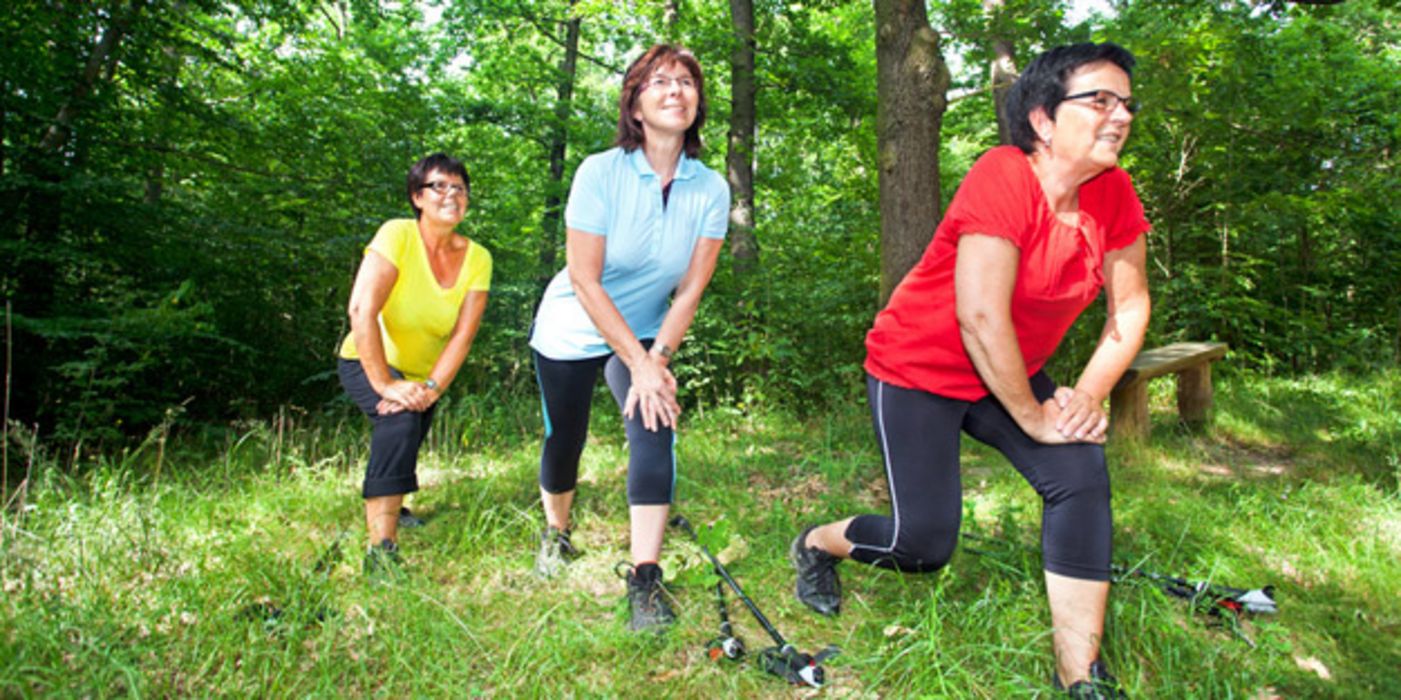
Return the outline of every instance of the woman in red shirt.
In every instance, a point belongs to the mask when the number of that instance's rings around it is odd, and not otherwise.
[[[1111,536],[1110,491],[1103,446],[1108,422],[1101,404],[1140,348],[1149,319],[1144,236],[1149,226],[1129,177],[1116,163],[1137,107],[1131,95],[1132,55],[1116,44],[1083,44],[1053,48],[1031,62],[1010,92],[1006,109],[1014,145],[994,148],[980,158],[963,181],[923,258],[898,286],[867,337],[868,394],[891,495],[892,515],[861,515],[805,530],[792,544],[799,600],[825,615],[839,612],[841,587],[834,565],[844,558],[908,572],[933,572],[947,563],[956,544],[961,510],[958,443],[962,431],[1001,450],[1043,498],[1042,544],[1056,660],[1055,685],[1082,697],[1117,696],[1119,689],[1098,658],[1109,585]],[[1104,288],[1109,312],[1098,346],[1073,387],[1057,387],[1041,369],[1075,320]]]

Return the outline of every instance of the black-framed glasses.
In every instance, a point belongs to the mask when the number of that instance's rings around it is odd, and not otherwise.
[[[436,181],[422,184],[419,189],[431,189],[437,194],[443,196],[449,196],[464,195],[468,192],[465,186],[444,181]]]
[[[1110,113],[1116,110],[1121,103],[1130,114],[1135,114],[1141,109],[1141,103],[1135,98],[1131,96],[1121,96],[1112,91],[1100,89],[1088,91],[1069,95],[1063,98],[1061,102],[1091,98],[1088,102],[1077,102],[1091,107],[1097,111]]]

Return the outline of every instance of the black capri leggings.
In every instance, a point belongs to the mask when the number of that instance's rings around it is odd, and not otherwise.
[[[581,360],[563,361],[550,359],[534,351],[545,424],[545,438],[540,465],[539,483],[546,492],[557,494],[572,491],[576,488],[579,462],[587,435],[592,395],[599,369],[603,368],[606,381],[621,412],[631,385],[630,371],[615,354]],[[673,498],[676,467],[674,449],[675,437],[671,428],[661,427],[656,431],[649,431],[643,426],[640,410],[624,422],[629,451],[628,500],[630,505],[669,505]],[[652,339],[642,341],[644,348],[650,348]]]
[[[416,464],[419,449],[431,426],[435,405],[424,412],[405,411],[388,415],[379,415],[376,407],[381,398],[372,387],[359,360],[348,360],[338,359],[338,374],[345,391],[370,420],[372,428],[370,453],[362,489],[362,498],[371,498],[411,493],[417,491]],[[390,366],[391,377],[402,380],[405,375]]]
[[[961,430],[1002,452],[1043,499],[1042,532],[1043,565],[1046,571],[1074,578],[1104,581],[1109,580],[1112,530],[1109,479],[1103,446],[1085,443],[1047,446],[1028,437],[992,395],[973,403],[890,385],[867,375],[868,393],[876,436],[885,464],[892,507],[892,516],[858,515],[844,533],[853,544],[851,558],[867,563],[908,572],[934,571],[948,563],[958,538],[962,506],[959,454]],[[1052,397],[1056,385],[1041,371],[1031,377],[1031,389],[1039,402]]]

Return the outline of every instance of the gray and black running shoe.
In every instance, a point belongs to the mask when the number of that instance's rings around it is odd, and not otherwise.
[[[625,576],[627,583],[627,598],[630,609],[629,630],[634,631],[649,631],[662,632],[675,621],[675,615],[666,599],[668,595],[662,583],[662,570],[657,564],[643,564],[637,567],[628,569]]]
[[[800,533],[790,546],[790,557],[796,573],[795,595],[801,602],[822,615],[834,616],[840,613],[842,593],[840,580],[835,567],[842,559],[820,549],[806,546],[807,535],[817,526],[811,526]]]
[[[418,516],[414,515],[408,507],[401,507],[397,521],[397,527],[401,529],[411,529],[421,527],[426,525],[426,521]]]
[[[373,582],[385,582],[398,578],[401,574],[402,563],[399,548],[394,540],[384,539],[377,545],[371,545],[367,550],[363,564],[363,574]]]
[[[542,578],[551,578],[560,574],[570,562],[577,558],[579,554],[571,542],[571,531],[567,529],[563,530],[553,527],[548,527],[541,533],[534,570],[535,574]]]
[[[1089,671],[1090,678],[1073,683],[1068,689],[1064,687],[1057,672],[1053,672],[1053,685],[1056,690],[1065,692],[1069,697],[1084,700],[1123,700],[1127,697],[1116,678],[1109,673],[1104,663],[1100,660],[1096,660],[1091,665]]]

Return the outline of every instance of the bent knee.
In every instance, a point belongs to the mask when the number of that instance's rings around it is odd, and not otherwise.
[[[912,572],[930,572],[942,568],[950,561],[957,545],[957,530],[950,532],[901,533],[894,553],[899,570]]]
[[[1103,448],[1097,445],[1077,445],[1072,449],[1059,453],[1059,459],[1050,468],[1043,471],[1047,478],[1039,490],[1046,501],[1052,503],[1068,500],[1108,500],[1110,493],[1110,480]]]

